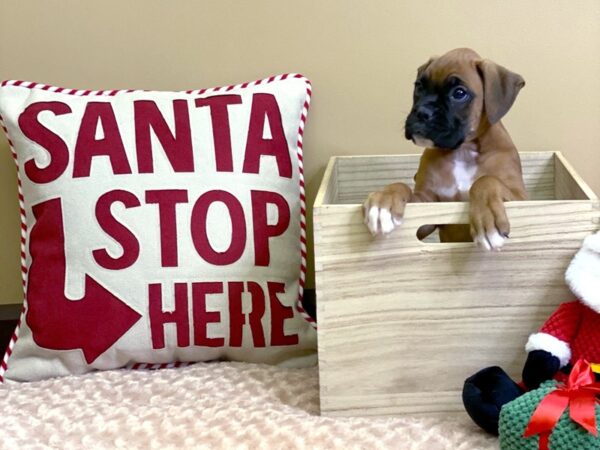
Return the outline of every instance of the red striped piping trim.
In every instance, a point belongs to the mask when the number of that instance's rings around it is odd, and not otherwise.
[[[129,89],[115,90],[81,90],[65,88],[34,82],[20,80],[5,80],[0,83],[0,87],[9,86],[19,86],[31,89],[38,89],[71,95],[82,96],[112,96],[129,93],[152,92],[148,90],[133,90]],[[304,79],[308,86],[307,88],[308,94],[306,102],[310,102],[310,81],[300,74],[290,73],[244,83],[233,85],[215,87],[206,89],[179,91],[179,92],[188,94],[197,95],[222,91],[229,91],[235,89],[240,89],[283,80],[290,78]],[[304,117],[302,123],[306,118]]]
[[[18,196],[21,224],[20,249],[22,284],[25,297],[28,270],[27,265],[26,251],[27,239],[27,226],[24,194],[23,193],[17,154],[12,141],[8,136],[8,132],[2,116],[0,113],[0,126],[7,138],[13,159],[17,169],[17,176]],[[13,350],[15,344],[17,340],[22,321],[24,320],[27,303],[25,299],[19,319],[9,342],[6,350],[0,363],[0,383],[3,383],[4,377],[8,364],[8,360]]]
[[[299,314],[316,330],[317,326],[315,319],[308,314],[304,308],[303,303],[304,290],[306,277],[307,250],[306,233],[306,203],[303,158],[303,141],[304,129],[309,108],[312,92],[312,87],[309,80],[305,78],[306,84],[306,97],[302,109],[298,131],[297,142],[297,150],[299,177],[300,211],[301,209],[300,220],[300,243],[301,261],[298,298],[296,304],[296,308]]]
[[[195,364],[194,362],[174,362],[170,363],[132,363],[124,367],[127,369],[134,370],[155,370],[171,368],[186,367]]]
[[[306,84],[306,95],[300,118],[297,141],[297,151],[299,175],[299,191],[301,207],[300,222],[300,248],[301,258],[298,297],[296,303],[296,310],[313,328],[317,328],[316,322],[304,309],[302,302],[306,277],[306,204],[303,159],[303,137],[305,124],[310,104],[312,89],[310,81],[301,74],[289,73],[235,85],[223,86],[205,89],[181,91],[178,92],[194,95],[201,95],[215,92],[246,88],[291,78],[302,79]],[[25,296],[28,271],[26,257],[27,235],[27,227],[25,207],[25,201],[23,193],[17,154],[1,115],[0,116],[0,124],[7,138],[17,170],[18,195],[21,218],[21,258],[22,280]],[[25,88],[42,90],[70,95],[83,96],[112,96],[129,93],[152,92],[147,90],[80,90],[63,88],[39,83],[20,80],[5,80],[0,83],[0,87],[9,86],[20,86]],[[26,297],[19,320],[3,358],[0,362],[0,383],[4,382],[4,374],[7,368],[8,361],[18,337],[20,327],[25,315],[27,304]],[[164,367],[178,367],[191,363],[172,363],[177,365],[140,363],[126,367],[141,369],[156,369]]]

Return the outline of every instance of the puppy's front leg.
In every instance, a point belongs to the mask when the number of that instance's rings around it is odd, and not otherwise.
[[[509,235],[510,231],[510,224],[506,212],[504,201],[517,200],[521,200],[520,195],[512,191],[498,178],[494,176],[483,176],[476,181],[472,186],[470,190],[470,230],[473,241],[487,250],[493,250],[497,251],[501,249]]]
[[[411,202],[425,202],[434,201],[433,196],[424,191],[415,192],[413,193],[410,187],[403,183],[396,183],[386,186],[383,190],[370,193],[363,205],[364,220],[372,235],[383,234],[388,234],[398,226],[402,224],[406,203]]]

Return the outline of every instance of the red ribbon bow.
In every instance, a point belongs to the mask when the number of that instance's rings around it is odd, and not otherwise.
[[[566,384],[559,384],[556,389],[544,397],[533,414],[524,433],[524,438],[539,434],[539,450],[549,450],[549,436],[563,413],[568,406],[570,418],[596,437],[598,436],[595,413],[596,395],[600,394],[600,383],[595,383],[595,377],[588,362],[584,360],[578,360],[571,371]]]

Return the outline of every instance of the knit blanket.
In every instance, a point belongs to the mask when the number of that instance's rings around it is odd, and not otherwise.
[[[289,369],[260,365],[221,362],[192,365],[188,367],[152,371],[142,370],[125,370],[109,371],[22,384],[1,385],[0,449],[113,449],[364,449],[489,450],[498,448],[497,440],[478,430],[464,414],[449,418],[386,417],[382,418],[365,417],[343,418],[323,417],[319,415],[318,373],[316,368]]]

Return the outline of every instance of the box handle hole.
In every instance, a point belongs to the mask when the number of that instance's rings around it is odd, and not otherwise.
[[[454,243],[459,242],[473,242],[470,233],[470,224],[441,224],[435,225],[429,224],[427,225],[422,225],[417,229],[416,236],[421,242],[437,244],[450,242]]]

